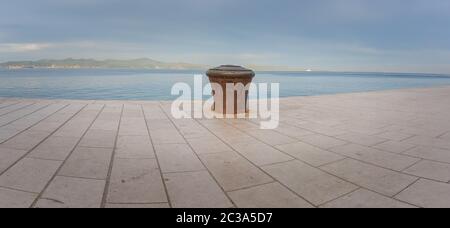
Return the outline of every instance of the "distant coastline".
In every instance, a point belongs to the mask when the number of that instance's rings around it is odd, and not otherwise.
[[[53,59],[45,59],[34,61],[11,61],[0,63],[0,68],[13,69],[30,69],[34,68],[41,69],[144,69],[167,70],[205,70],[214,66],[189,63],[172,63],[154,60],[149,58],[144,58],[124,60],[110,59],[106,60],[86,59],[80,59],[68,58],[59,60]],[[296,67],[278,66],[246,65],[248,67],[257,71],[283,71],[287,72],[298,71],[312,71],[308,69]]]
[[[125,68],[136,69],[140,68],[145,69],[169,69],[178,70],[205,69],[208,67],[207,66],[195,64],[185,63],[168,63],[160,61],[153,60],[148,58],[144,58],[127,60],[118,60],[112,59],[106,60],[84,59],[80,59],[68,58],[63,60],[46,59],[34,61],[12,61],[0,63],[0,67],[11,69],[41,68],[48,69],[83,69],[106,68]]]
[[[155,70],[194,71],[204,71],[215,66],[189,63],[172,63],[159,61],[148,58],[144,58],[124,60],[112,59],[107,60],[83,59],[68,58],[59,60],[55,59],[45,59],[34,61],[11,61],[0,63],[0,69],[20,70],[21,69],[130,69],[137,70],[141,69],[146,70]],[[444,73],[411,72],[400,72],[378,71],[342,71],[318,70],[314,70],[307,68],[284,66],[273,66],[255,65],[252,64],[243,66],[252,69],[257,72],[297,73],[311,73],[315,74],[320,73],[332,73],[355,74],[379,74],[400,75],[417,74],[429,76],[441,76],[450,77],[450,74]]]

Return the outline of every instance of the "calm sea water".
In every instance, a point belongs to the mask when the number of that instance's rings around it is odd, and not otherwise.
[[[171,100],[178,96],[172,96],[170,92],[173,85],[178,82],[184,82],[193,85],[193,74],[201,74],[205,72],[185,71],[136,70],[118,69],[24,69],[16,70],[0,69],[0,97],[42,98],[61,99],[90,99]],[[276,72],[259,72],[255,78],[256,82],[280,83],[280,97],[301,96],[373,91],[406,88],[429,87],[433,86],[450,85],[450,77],[443,75],[411,74],[365,73],[302,72],[295,73]],[[204,83],[208,82],[205,76]]]

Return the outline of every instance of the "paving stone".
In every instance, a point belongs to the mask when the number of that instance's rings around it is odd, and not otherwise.
[[[142,159],[148,159],[155,158],[155,154],[153,148],[153,146],[148,135],[144,136],[119,136],[118,139],[115,153],[117,158]]]
[[[13,118],[15,113],[20,113],[18,114],[25,112],[29,109],[35,106],[37,104],[32,104],[35,102],[21,102],[19,103],[0,109],[0,117],[2,120],[1,125],[3,125],[7,122],[9,122],[5,120],[9,120],[9,121]]]
[[[331,149],[331,151],[335,152],[348,157],[380,166],[386,168],[398,171],[401,171],[406,168],[418,162],[419,159],[388,152],[386,152],[371,148],[354,144],[347,144],[349,145],[339,146]]]
[[[79,146],[86,147],[108,148],[114,148],[117,132],[115,131],[94,130],[93,130],[89,130],[86,134],[82,139],[79,145]]]
[[[344,134],[348,133],[348,130],[345,130],[333,127],[315,123],[310,122],[303,124],[299,124],[293,123],[293,124],[309,131],[324,135],[329,136],[335,136]]]
[[[18,102],[14,102],[10,101],[12,102],[6,101],[8,102],[3,102],[3,99],[2,102],[0,105],[0,109],[4,109],[3,108],[19,103]]]
[[[432,147],[423,146],[419,146],[414,148],[403,153],[404,154],[412,156],[421,158],[426,159],[442,162],[450,163],[450,150],[436,148]]]
[[[413,126],[411,127],[405,128],[401,130],[403,132],[407,134],[416,135],[418,135],[414,138],[423,138],[421,137],[430,138],[435,138],[447,132],[447,130],[443,129],[438,128],[440,127],[432,127],[424,126],[416,127],[418,126]]]
[[[89,127],[94,120],[98,112],[84,110],[76,116],[63,126],[55,133],[54,132],[54,136],[73,137],[82,137],[83,135]]]
[[[105,184],[105,180],[95,180],[56,176],[38,201],[35,206],[37,208],[100,208]]]
[[[364,189],[360,189],[340,198],[330,202],[320,207],[327,208],[414,208],[414,206],[401,202]]]
[[[310,131],[299,128],[284,124],[280,124],[280,126],[274,130],[283,134],[297,139],[301,139],[301,137],[309,135],[313,135],[314,133]]]
[[[38,124],[32,127],[31,129],[34,131],[41,131],[51,133],[57,130],[64,122],[65,121],[43,121]],[[69,118],[71,117],[66,117]]]
[[[16,104],[0,109],[0,116],[2,116],[7,115],[7,114],[26,107],[32,105],[32,103],[28,102],[21,102]]]
[[[0,148],[0,173],[4,172],[5,171],[27,153],[27,151],[21,150],[17,150],[4,148]]]
[[[396,141],[400,141],[404,140],[413,136],[413,135],[403,133],[399,132],[389,131],[390,132],[385,132],[377,135],[375,136],[382,138]]]
[[[334,147],[343,145],[347,144],[347,142],[330,137],[322,135],[319,135],[315,134],[317,135],[313,135],[305,136],[300,138],[301,141],[318,147],[324,149],[329,149]]]
[[[299,141],[298,140],[281,134],[277,132],[268,130],[261,130],[257,129],[259,130],[251,130],[247,132],[250,135],[272,146],[285,144],[291,143]]]
[[[106,203],[105,208],[129,208],[133,209],[140,208],[170,208],[169,204],[167,203],[160,203],[156,204],[107,204]]]
[[[450,150],[450,141],[444,139],[431,137],[423,136],[416,136],[403,141],[403,142],[411,144],[418,145],[425,147],[433,147]]]
[[[211,135],[211,133],[206,129],[200,125],[194,120],[190,119],[183,119],[181,120],[174,120],[174,122],[182,136],[187,139],[193,139],[206,137]]]
[[[172,129],[172,131],[174,127],[172,122],[168,119],[167,118],[163,119],[146,119],[147,124],[149,132],[150,131],[154,131],[161,130]]]
[[[30,207],[36,198],[37,194],[30,193],[19,191],[3,188],[0,187],[0,208],[26,208]]]
[[[402,142],[392,141],[389,141],[373,146],[375,148],[386,151],[396,153],[401,153],[416,147],[416,145],[414,145]]]
[[[288,161],[294,158],[272,147],[260,142],[255,143],[240,143],[232,145],[233,148],[243,156],[253,163],[259,166]]]
[[[250,121],[246,119],[224,119],[223,121],[228,124],[239,129],[244,130],[248,130],[252,131],[256,130],[260,130],[259,126],[253,122]]]
[[[9,124],[8,126],[14,128],[21,130],[24,130],[29,128],[35,125],[40,122],[56,113],[60,110],[67,106],[66,104],[52,104],[48,106],[33,113],[31,113]]]
[[[112,120],[104,118],[105,119],[97,119],[90,128],[91,130],[108,131],[117,131],[117,130],[119,126],[119,121],[115,121],[115,119],[121,118],[119,114],[118,118],[114,117],[114,119]]]
[[[379,193],[388,196],[394,196],[416,180],[417,178],[407,175],[392,171],[367,164],[351,159],[347,159],[342,161],[330,164],[322,167],[326,171],[358,185]]]
[[[450,182],[450,164],[428,161],[424,160],[409,168],[404,171],[406,173],[421,177],[435,180],[445,182]]]
[[[450,189],[450,184],[448,184],[427,180],[422,179],[417,182],[399,194],[396,198],[403,201],[422,207],[427,208],[449,208],[450,206]]]
[[[124,136],[148,136],[148,131],[146,123],[144,118],[129,118],[123,117],[121,121],[119,133],[119,135]]]
[[[315,166],[319,166],[340,160],[344,158],[343,156],[333,153],[324,150],[302,142],[295,143],[275,146],[280,150],[294,157],[311,165]]]
[[[164,177],[171,202],[173,207],[178,208],[231,208],[233,205],[207,171],[200,171],[202,172],[179,173],[165,174]]]
[[[450,140],[450,132],[449,132],[445,134],[440,136],[439,138],[446,140]]]
[[[125,104],[123,110],[123,116],[128,118],[132,118],[143,117],[144,115],[141,106],[136,104]]]
[[[52,177],[55,173],[58,168],[62,163],[59,161],[42,160],[38,159],[24,158],[0,176],[0,186],[7,187],[30,192],[40,193],[48,182]]]
[[[123,203],[127,204],[134,203],[143,203],[143,204],[167,202],[167,198],[159,169],[156,160],[152,159],[115,159],[112,171],[108,195],[107,199],[108,203]]]
[[[196,154],[207,154],[216,153],[227,152],[231,150],[231,148],[229,147],[219,139],[217,137],[213,136],[208,136],[206,137],[202,137],[198,138],[188,139],[187,140],[190,145],[194,150]]]
[[[66,124],[55,133],[54,132],[53,136],[66,137],[82,137],[83,135],[86,131],[89,126],[89,122],[84,122],[78,121],[76,122],[70,122]]]
[[[347,133],[349,134],[345,134],[337,136],[336,137],[343,140],[358,144],[368,146],[373,146],[383,142],[387,141],[387,139],[381,138],[374,136],[368,136],[363,134],[353,133]]]
[[[80,139],[75,137],[67,137],[51,136],[43,142],[30,153],[27,157],[46,159],[54,160],[58,160],[62,161],[66,159],[70,152],[73,150]]]
[[[338,128],[349,131],[350,132],[361,134],[368,135],[368,136],[375,135],[386,132],[386,130],[385,129],[375,128],[372,126],[357,126],[353,123],[349,123],[351,124],[347,124],[339,126]]]
[[[158,130],[150,131],[150,134],[155,145],[156,144],[179,144],[186,143],[184,139],[177,130],[173,129],[164,129],[162,130]]]
[[[255,166],[239,155],[234,152],[225,152],[227,153],[209,154],[204,154],[200,156],[205,165],[225,191],[231,191],[244,188],[263,184],[268,183],[274,180],[271,178]]]
[[[166,115],[165,114],[162,110],[158,103],[155,105],[142,105],[142,107],[144,111],[145,118],[148,119],[156,120],[167,119]]]
[[[320,170],[312,167],[300,161],[292,161],[290,162],[263,167],[263,169],[273,177],[304,198],[317,206],[321,204],[339,197],[356,189],[356,186],[343,180],[339,179]]]
[[[240,134],[237,132],[231,132],[221,133],[215,132],[216,135],[217,133],[217,137],[221,139],[226,143],[229,145],[246,144],[260,143],[259,141],[248,135],[244,134]]]
[[[43,103],[36,103],[34,104],[15,111],[1,116],[0,119],[0,126],[3,126],[11,123],[22,118],[24,118],[28,115],[32,115],[35,112],[39,111],[39,110],[44,108],[50,104],[48,103]]]
[[[247,189],[240,190],[228,193],[230,197],[237,206],[241,208],[309,208],[313,207],[312,205],[303,199],[293,193],[279,183],[272,183],[258,186]]]
[[[162,173],[179,172],[183,172],[204,170],[205,168],[195,154],[190,148],[187,144],[163,144],[161,145],[155,145],[156,154],[157,154],[159,162],[161,166]]]
[[[152,145],[150,139],[148,135],[144,136],[118,136],[116,148],[125,148],[137,146],[148,147],[152,147]]]
[[[20,133],[21,131],[16,129],[5,127],[1,127],[0,130],[0,144],[5,142],[14,136]]]
[[[89,116],[93,113],[95,113],[102,110],[103,109],[105,105],[103,104],[88,104],[85,108],[83,113],[80,113],[80,116],[84,114],[84,115]]]
[[[1,143],[1,147],[6,148],[21,150],[26,150],[28,151],[32,149],[36,146],[47,137],[48,137],[49,133],[47,132],[30,131],[26,131],[18,135],[13,138],[2,144]]]
[[[102,148],[95,148],[77,147],[67,160],[61,169],[59,175],[74,177],[88,178],[99,179],[106,179],[108,172],[112,154],[112,149]]]

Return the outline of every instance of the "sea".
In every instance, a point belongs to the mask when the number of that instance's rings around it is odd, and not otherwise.
[[[194,82],[194,75],[203,75],[203,85],[208,82],[204,71],[131,69],[0,69],[0,97],[55,99],[110,100],[173,100],[180,96],[171,94],[172,87],[177,83],[186,83],[192,86]],[[397,89],[430,87],[450,85],[450,75],[425,74],[413,73],[375,73],[353,72],[256,72],[255,83],[279,83],[280,90],[279,97],[310,96],[358,92],[379,91]]]

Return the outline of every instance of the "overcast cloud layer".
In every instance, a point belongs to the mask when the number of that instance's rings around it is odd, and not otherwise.
[[[31,60],[45,58],[134,58],[145,57],[174,62],[179,61],[214,65],[224,63],[293,66],[324,70],[424,72],[450,73],[450,1],[445,0],[239,0],[42,0],[0,0],[0,61],[17,60]]]

